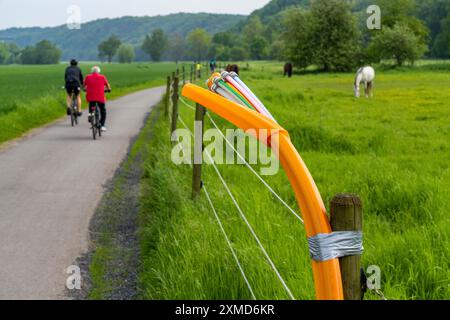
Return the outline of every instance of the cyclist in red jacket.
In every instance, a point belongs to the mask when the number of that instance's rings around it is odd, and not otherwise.
[[[92,69],[92,73],[85,78],[84,83],[84,87],[87,93],[86,98],[89,104],[89,122],[92,122],[94,114],[93,113],[95,109],[96,105],[98,105],[100,109],[101,117],[100,122],[102,127],[101,129],[103,133],[107,130],[105,126],[107,113],[106,110],[106,106],[105,87],[108,92],[112,90],[106,77],[100,74],[101,70],[99,67],[95,66]]]

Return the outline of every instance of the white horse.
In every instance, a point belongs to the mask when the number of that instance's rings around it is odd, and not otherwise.
[[[371,97],[373,94],[372,95],[373,86],[375,78],[375,71],[372,67],[368,66],[367,67],[363,67],[358,70],[356,76],[354,86],[355,95],[358,99],[360,96],[360,86],[361,82],[364,82],[365,94],[367,98]]]

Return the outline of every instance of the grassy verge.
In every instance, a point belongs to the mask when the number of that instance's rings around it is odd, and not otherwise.
[[[242,77],[266,104],[281,124],[289,130],[293,141],[311,170],[326,203],[338,192],[359,193],[365,206],[365,243],[364,266],[379,265],[382,271],[382,290],[389,299],[450,299],[448,262],[450,255],[448,245],[449,229],[448,218],[450,175],[449,163],[450,153],[450,135],[448,103],[450,96],[447,85],[450,80],[448,73],[419,68],[379,72],[376,84],[375,98],[355,100],[352,96],[353,74],[313,74],[287,79],[280,77],[280,65],[267,63],[251,64],[250,69],[243,72]],[[172,146],[168,139],[169,135],[167,120],[161,119],[156,123],[153,140],[144,147],[149,148],[148,157],[145,161],[140,227],[143,266],[140,281],[143,299],[248,299],[250,295],[204,196],[196,204],[189,200],[192,171],[189,166],[175,166],[171,161]],[[293,216],[283,208],[245,167],[236,165],[219,167],[233,193],[297,299],[313,299],[314,295],[309,256],[303,228]],[[210,166],[204,166],[204,181],[258,299],[287,299],[286,294],[265,260]],[[283,171],[267,180],[292,207],[296,208],[295,198]],[[193,111],[181,107],[180,114],[192,129]],[[223,130],[232,126],[216,118]]]
[[[153,125],[159,117],[159,109],[155,109],[150,115],[146,124],[140,134],[130,148],[129,156],[119,168],[113,180],[108,184],[106,193],[101,202],[91,223],[90,229],[93,246],[91,253],[87,256],[89,273],[88,279],[90,279],[85,298],[94,299],[111,299],[126,300],[135,299],[140,296],[137,285],[140,268],[140,246],[138,240],[138,215],[140,206],[139,198],[144,169],[143,162],[148,156],[149,149],[144,146],[153,139]]]
[[[55,66],[0,66],[0,85],[2,89],[0,96],[0,144],[11,139],[21,136],[28,131],[57,119],[65,114],[65,94],[61,88],[63,84],[64,66],[60,64]],[[139,90],[165,84],[165,76],[175,68],[173,63],[162,63],[160,64],[101,65],[103,73],[107,75],[113,88],[113,93],[107,97],[113,99]],[[84,73],[88,74],[90,66],[82,65]]]

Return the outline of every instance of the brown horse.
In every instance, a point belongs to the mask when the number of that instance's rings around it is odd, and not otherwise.
[[[227,72],[235,72],[238,76],[239,74],[239,70],[240,70],[238,65],[231,65],[231,64],[227,66],[226,69]]]
[[[289,78],[291,78],[293,73],[293,65],[290,63],[286,63],[284,67],[284,76],[288,75]]]

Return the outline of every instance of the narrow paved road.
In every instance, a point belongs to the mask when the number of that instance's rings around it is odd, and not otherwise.
[[[88,226],[103,193],[103,185],[111,178],[126,154],[131,141],[139,132],[142,127],[145,116],[160,99],[164,88],[155,88],[132,94],[108,103],[108,133],[98,141],[93,141],[85,114],[79,127],[73,128],[69,127],[67,119],[62,120],[28,138],[0,152],[0,299],[63,299],[65,295],[66,270],[77,258],[88,250]]]

